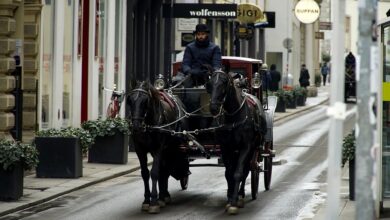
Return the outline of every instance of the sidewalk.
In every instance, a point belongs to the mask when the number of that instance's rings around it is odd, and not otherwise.
[[[129,152],[128,157],[128,163],[124,165],[90,163],[85,160],[83,162],[83,177],[75,179],[64,179],[42,178],[36,178],[34,173],[24,177],[24,192],[22,197],[18,201],[4,202],[0,202],[0,217],[14,212],[22,210],[35,205],[43,203],[63,195],[92,185],[101,182],[139,170],[139,164],[137,156],[134,152]],[[287,109],[287,112],[283,113],[275,113],[274,117],[274,121],[279,121],[295,114],[303,112],[315,107],[316,106],[324,103],[328,100],[328,96],[329,87],[318,87],[318,97],[308,97],[305,106],[294,109]]]
[[[339,219],[342,220],[348,220],[355,219],[355,201],[353,201],[349,200],[349,166],[348,161],[342,169],[341,174],[340,200]],[[325,199],[322,204],[318,204],[317,211],[316,210],[315,215],[313,218],[309,218],[307,219],[320,220],[325,220],[326,216],[326,198],[323,199]],[[326,195],[327,191],[327,190],[326,186],[322,186],[320,190],[322,195]]]

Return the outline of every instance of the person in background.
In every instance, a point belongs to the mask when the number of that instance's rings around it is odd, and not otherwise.
[[[300,75],[299,80],[300,86],[305,88],[310,85],[310,76],[305,64],[302,64],[301,67]]]
[[[272,64],[270,68],[270,73],[271,79],[270,90],[273,91],[277,91],[279,88],[279,83],[281,79],[281,75],[279,71],[276,70],[276,65],[274,64]]]
[[[327,75],[329,74],[329,68],[327,64],[328,63],[323,63],[321,67],[321,72],[323,79],[323,86],[327,85],[326,84]]]
[[[270,90],[271,78],[270,72],[268,70],[268,65],[265,63],[263,63],[260,68],[260,72],[262,76],[262,85],[263,85],[262,87],[264,91],[269,90]]]

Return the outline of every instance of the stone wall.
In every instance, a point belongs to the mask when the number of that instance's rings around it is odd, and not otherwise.
[[[39,0],[1,0],[0,3],[0,138],[4,137],[11,138],[10,130],[15,126],[15,116],[13,112],[15,105],[15,98],[12,92],[15,88],[16,82],[13,72],[15,71],[16,67],[14,56],[19,54],[22,68],[21,84],[23,92],[23,118],[22,122],[23,126],[23,142],[31,142],[35,129],[37,125],[36,115],[37,109],[37,82],[39,66],[39,25],[40,21],[41,5]]]

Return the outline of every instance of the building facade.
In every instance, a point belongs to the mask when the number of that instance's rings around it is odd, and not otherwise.
[[[16,123],[21,118],[23,139],[27,141],[32,139],[36,130],[65,127],[78,127],[82,121],[104,117],[110,100],[111,93],[101,89],[105,88],[130,91],[132,82],[141,80],[153,82],[158,73],[170,78],[172,63],[184,49],[182,42],[183,32],[190,35],[197,23],[207,23],[212,29],[211,40],[221,47],[223,55],[235,55],[260,59],[269,64],[276,63],[278,71],[293,73],[295,85],[298,81],[300,63],[306,63],[312,74],[318,60],[318,47],[314,35],[315,25],[301,25],[293,15],[293,9],[297,1],[282,4],[282,0],[233,0],[63,0],[2,0],[0,4],[0,20],[2,24],[0,34],[0,60],[0,130],[2,136],[11,136]],[[253,4],[262,12],[273,12],[275,16],[275,26],[270,28],[254,27],[251,37],[244,39],[239,39],[236,34],[240,24],[235,18],[200,18],[190,19],[168,18],[163,16],[163,5],[172,3],[215,4]],[[16,100],[13,93],[17,80],[13,73],[17,68],[14,57],[20,57],[21,77],[21,88],[23,92],[22,117],[15,117]],[[285,38],[291,38],[294,43],[290,51],[282,46]],[[121,108],[121,115],[125,116],[126,108]]]

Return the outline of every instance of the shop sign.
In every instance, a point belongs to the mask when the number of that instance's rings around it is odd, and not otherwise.
[[[196,26],[199,22],[199,19],[195,18],[188,18],[190,19],[183,18],[179,18],[177,21],[177,29],[180,31],[191,31],[195,30]]]
[[[237,4],[195,4],[175,3],[172,8],[170,4],[163,4],[163,17],[166,18],[237,18]]]
[[[320,13],[320,9],[318,3],[313,0],[300,0],[296,5],[294,11],[295,15],[299,21],[303,23],[308,24],[315,22],[319,17]]]
[[[261,9],[255,5],[246,3],[244,4],[239,4],[237,10],[237,20],[242,23],[258,23],[263,22],[264,18],[264,15]]]
[[[235,33],[237,38],[238,37],[240,39],[244,39],[249,40],[253,38],[254,32],[254,27],[249,25],[240,25],[236,28]]]
[[[324,32],[315,32],[315,39],[324,39]]]
[[[332,23],[330,22],[319,22],[319,30],[331,30],[332,28]]]
[[[184,47],[188,44],[194,40],[194,36],[193,33],[181,33],[181,46]]]

